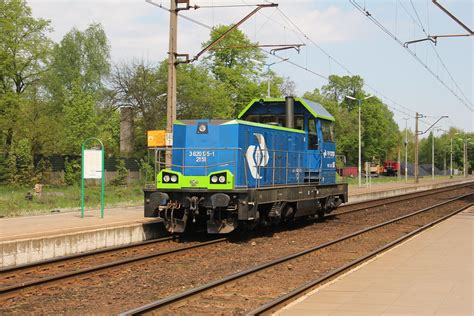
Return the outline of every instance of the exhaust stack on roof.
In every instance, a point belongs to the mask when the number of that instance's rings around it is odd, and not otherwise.
[[[292,96],[286,96],[285,99],[285,111],[286,117],[285,126],[288,128],[294,128],[294,97]]]

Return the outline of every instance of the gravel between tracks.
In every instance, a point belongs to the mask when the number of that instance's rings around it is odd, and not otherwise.
[[[465,188],[450,192],[441,193],[435,197],[430,197],[378,207],[377,212],[370,210],[348,214],[321,222],[309,222],[305,225],[295,225],[296,229],[270,231],[265,235],[254,234],[248,240],[241,240],[178,254],[139,262],[57,282],[25,290],[15,295],[7,295],[0,297],[0,314],[13,313],[30,313],[49,314],[53,313],[82,314],[114,314],[174,294],[282,256],[287,255],[336,238],[362,228],[409,213],[412,211],[464,193],[472,192],[472,188]],[[316,260],[333,261],[337,264],[341,258],[334,256],[322,257]],[[369,241],[363,240],[362,245]]]

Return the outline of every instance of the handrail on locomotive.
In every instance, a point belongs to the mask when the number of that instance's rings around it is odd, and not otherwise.
[[[245,181],[245,185],[236,185],[240,188],[258,188],[263,186],[260,181],[256,181],[255,185],[251,185],[248,176],[247,167],[248,163],[247,158],[242,148],[223,148],[211,147],[207,148],[187,147],[183,148],[156,147],[147,149],[152,153],[154,170],[153,179],[153,184],[156,183],[156,177],[161,170],[171,169],[179,171],[186,176],[186,170],[194,169],[198,171],[202,171],[202,176],[208,176],[208,169],[219,167],[225,167],[234,174],[238,173],[237,167],[244,173]],[[265,149],[263,151],[272,156],[272,164],[265,166],[257,166],[259,175],[265,170],[271,170],[272,178],[271,186],[275,186],[280,185],[275,182],[276,174],[284,174],[285,181],[283,185],[288,184],[288,175],[290,170],[294,170],[299,175],[304,175],[296,177],[298,186],[313,183],[319,181],[322,173],[322,167],[321,160],[319,160],[318,166],[310,167],[302,167],[305,166],[312,166],[312,160],[316,161],[313,153],[298,151],[292,151]],[[233,152],[234,160],[221,162],[209,165],[207,159],[201,159],[202,165],[188,165],[184,164],[180,165],[176,164],[166,165],[165,158],[166,152],[172,151],[174,156],[180,151],[183,159],[187,152],[199,152],[203,153],[210,152],[220,152],[227,151]],[[295,157],[298,162],[297,167],[289,166],[288,160]],[[241,159],[240,169],[238,166],[238,159]],[[320,154],[321,150],[317,150],[317,154]],[[304,162],[305,157],[309,160]]]

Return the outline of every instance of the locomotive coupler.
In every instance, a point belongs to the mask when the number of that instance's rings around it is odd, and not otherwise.
[[[171,233],[181,233],[185,231],[189,211],[187,209],[181,208],[181,204],[176,201],[170,201],[164,211],[164,216],[161,216],[164,220],[165,225],[167,230]]]

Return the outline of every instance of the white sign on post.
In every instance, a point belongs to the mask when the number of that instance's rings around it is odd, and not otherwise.
[[[102,158],[102,150],[84,150],[84,156],[83,154],[84,164],[84,179],[102,179],[102,165],[103,167]]]

